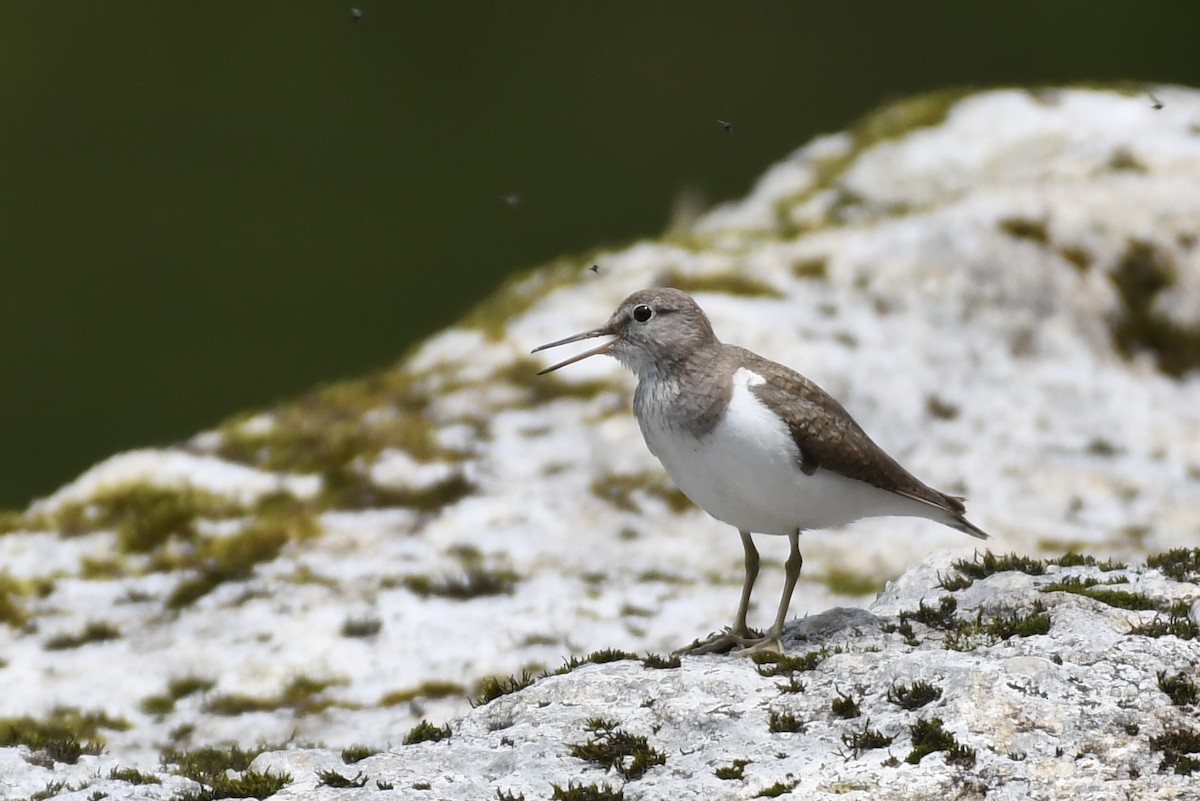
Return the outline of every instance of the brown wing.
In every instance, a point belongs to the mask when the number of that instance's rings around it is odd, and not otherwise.
[[[809,379],[781,365],[776,364],[741,348],[746,366],[764,378],[765,382],[751,387],[751,391],[762,401],[773,409],[781,411],[800,453],[800,468],[810,476],[819,469],[826,469],[880,488],[960,514],[965,510],[961,500],[934,490],[912,475],[877,445],[853,419],[840,403]]]

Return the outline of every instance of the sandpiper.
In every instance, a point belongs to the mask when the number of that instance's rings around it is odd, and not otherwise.
[[[780,650],[784,622],[802,564],[798,535],[803,531],[839,526],[870,516],[920,516],[985,540],[989,535],[966,519],[962,499],[934,490],[913,476],[876,444],[835,399],[806,377],[748,350],[719,342],[705,313],[689,294],[673,288],[652,288],[630,294],[603,326],[537,347],[533,352],[595,337],[612,336],[611,341],[545,368],[542,375],[597,354],[612,355],[638,377],[633,408],[646,444],[684,494],[713,517],[738,529],[745,554],[745,578],[733,627],[685,650],[693,653],[722,652],[732,648]],[[760,559],[751,533],[787,536],[790,544],[783,591],[773,625],[765,636],[755,636],[745,622]]]

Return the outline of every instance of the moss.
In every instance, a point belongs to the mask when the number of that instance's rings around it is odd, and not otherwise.
[[[613,788],[608,783],[600,784],[592,783],[587,785],[570,782],[566,788],[554,783],[551,784],[552,792],[551,801],[624,801],[623,788]]]
[[[1170,675],[1165,671],[1159,671],[1157,675],[1158,688],[1167,695],[1174,706],[1184,706],[1195,705],[1200,698],[1200,692],[1195,684],[1185,672],[1178,672]]]
[[[1139,174],[1147,173],[1147,168],[1136,156],[1131,150],[1125,147],[1117,147],[1112,152],[1106,165],[1109,170],[1115,172],[1131,172]]]
[[[969,767],[974,764],[976,757],[975,749],[959,744],[953,735],[944,729],[941,718],[934,718],[929,720],[920,719],[910,726],[913,747],[905,761],[911,764],[918,764],[928,754],[936,752],[947,752],[946,763]]]
[[[266,745],[253,749],[243,749],[238,745],[224,747],[208,746],[189,751],[166,748],[162,755],[162,762],[174,773],[202,783],[208,778],[231,771],[238,772],[245,771],[256,757],[268,749]]]
[[[1147,562],[1148,566],[1157,569],[1169,578],[1178,582],[1194,583],[1200,581],[1200,548],[1178,548],[1148,557]]]
[[[26,517],[25,513],[14,510],[0,510],[0,536],[18,531],[26,530],[29,526],[31,521]]]
[[[1088,272],[1091,268],[1093,260],[1092,254],[1083,247],[1066,245],[1058,248],[1057,253],[1066,261],[1076,268],[1079,272],[1084,273]]]
[[[1062,556],[1044,560],[1047,565],[1051,564],[1063,567],[1074,567],[1081,566],[1094,567],[1103,572],[1108,572],[1125,569],[1128,564],[1114,559],[1100,561],[1090,555],[1086,555],[1075,552],[1068,552]]]
[[[448,724],[438,727],[430,723],[426,720],[422,720],[406,734],[403,741],[406,746],[422,742],[437,742],[447,739],[452,735]]]
[[[496,790],[497,801],[526,801],[525,797],[523,793],[502,790],[498,788]]]
[[[51,768],[55,761],[73,765],[82,754],[98,754],[102,752],[104,739],[100,730],[128,730],[132,725],[122,718],[113,718],[101,712],[86,712],[74,707],[57,707],[44,718],[35,718],[27,716],[0,718],[0,747],[24,745],[34,752],[30,762]]]
[[[797,672],[805,672],[813,670],[830,656],[842,652],[843,648],[839,646],[832,649],[823,648],[801,655],[794,656],[770,652],[755,652],[751,654],[751,659],[756,665],[757,672],[763,677],[790,676]]]
[[[101,621],[89,621],[82,630],[74,634],[59,634],[48,639],[44,645],[44,649],[52,651],[73,649],[95,642],[101,642],[114,640],[120,637],[120,630],[111,624]]]
[[[1143,351],[1153,355],[1160,370],[1175,377],[1200,366],[1200,326],[1185,326],[1156,310],[1157,295],[1178,283],[1178,270],[1171,255],[1151,242],[1133,239],[1119,260],[1110,276],[1123,303],[1123,312],[1113,324],[1112,331],[1117,349],[1128,358]]]
[[[791,713],[779,712],[771,709],[768,718],[768,730],[773,733],[799,733],[804,731],[805,726],[804,722]]]
[[[1002,218],[998,223],[999,229],[1007,235],[1017,239],[1028,240],[1041,245],[1047,245],[1049,241],[1048,225],[1046,219],[1039,219],[1019,217]]]
[[[638,780],[653,767],[666,764],[666,754],[650,746],[645,736],[629,734],[621,729],[616,721],[593,717],[585,723],[585,730],[593,736],[582,743],[568,744],[568,753],[574,757],[614,771],[627,781]]]
[[[504,382],[521,391],[519,398],[508,405],[526,408],[563,399],[588,401],[604,393],[617,392],[618,386],[613,379],[568,380],[559,373],[538,375],[546,364],[527,355],[513,360],[491,374],[489,381]]]
[[[1173,603],[1166,613],[1160,613],[1150,622],[1133,626],[1127,634],[1152,637],[1174,636],[1184,640],[1192,640],[1200,638],[1200,629],[1191,617],[1189,604],[1185,601],[1178,601]]]
[[[421,597],[441,597],[456,600],[468,600],[476,598],[512,594],[521,577],[509,569],[491,569],[471,565],[463,574],[446,576],[436,579],[421,575],[406,576],[403,580],[404,585],[408,590]]]
[[[741,759],[734,759],[730,765],[718,768],[714,771],[714,775],[719,779],[726,780],[737,780],[744,778],[744,770],[745,766],[751,763],[751,760]]]
[[[345,681],[332,679],[317,679],[299,674],[276,696],[253,696],[235,693],[214,695],[205,701],[203,708],[208,713],[225,716],[233,716],[254,712],[287,709],[297,716],[317,713],[335,705],[333,701],[321,697],[328,688]]]
[[[51,524],[64,536],[72,536],[98,531],[114,530],[117,535],[118,550],[123,553],[151,553],[163,547],[169,540],[190,541],[196,537],[195,522],[200,519],[217,519],[239,515],[246,511],[240,504],[218,495],[194,488],[170,488],[139,482],[104,489],[94,494],[88,501],[63,504],[51,517]]]
[[[671,669],[680,668],[682,664],[680,656],[675,655],[665,656],[654,654],[648,654],[642,661],[643,666],[648,669]]]
[[[273,774],[251,770],[247,770],[239,776],[217,775],[206,778],[197,790],[180,792],[175,797],[175,801],[213,801],[217,799],[232,798],[241,799],[248,798],[265,799],[276,794],[292,781],[290,774]]]
[[[915,710],[941,698],[942,690],[929,682],[920,679],[910,685],[900,684],[892,684],[887,693],[887,698],[890,702],[907,710]]]
[[[871,595],[881,591],[886,581],[875,575],[866,575],[835,567],[831,569],[818,579],[822,583],[833,593],[848,596],[856,596]]]
[[[1048,584],[1039,588],[1043,593],[1064,592],[1084,596],[1113,607],[1131,610],[1150,610],[1156,608],[1156,602],[1144,594],[1112,589],[1098,585],[1096,579],[1088,580],[1077,577],[1069,577],[1061,581]]]
[[[25,592],[25,584],[16,580],[6,571],[0,571],[0,621],[12,628],[18,629],[25,625],[29,614],[19,599]]]
[[[1044,575],[1046,562],[1012,553],[998,556],[987,550],[983,554],[975,553],[971,560],[957,560],[951,564],[959,575],[941,578],[941,586],[948,591],[955,591],[969,587],[976,581],[1001,572],[1016,571],[1035,576]]]
[[[464,695],[466,691],[462,685],[456,682],[445,680],[430,680],[410,689],[392,691],[379,698],[378,705],[388,707],[410,702],[421,698],[430,699],[438,699]]]
[[[167,609],[175,610],[187,607],[225,583],[249,579],[258,565],[276,560],[287,543],[307,540],[317,535],[319,528],[315,519],[304,514],[281,514],[263,516],[249,523],[233,535],[198,538],[192,551],[181,557],[163,557],[156,565],[163,569],[192,568],[198,573],[178,583],[166,600]]]
[[[1150,738],[1150,748],[1163,754],[1159,769],[1161,771],[1170,770],[1178,775],[1189,776],[1200,770],[1200,759],[1188,755],[1200,753],[1200,733],[1187,728],[1176,728],[1165,731],[1162,735]]]
[[[364,787],[368,780],[366,776],[360,772],[355,777],[347,777],[332,769],[317,770],[315,775],[318,779],[318,787],[329,787],[337,789],[354,789]]]
[[[662,501],[674,512],[681,512],[694,508],[690,500],[680,491],[660,472],[647,472],[636,474],[610,475],[594,480],[589,488],[596,497],[611,504],[619,509],[632,512],[640,512],[644,511],[637,501],[637,495],[642,494]]]
[[[1040,603],[1035,601],[1030,612],[1014,612],[993,617],[984,624],[984,631],[990,636],[1000,640],[1005,640],[1015,637],[1024,637],[1047,634],[1051,627],[1051,618]]]
[[[827,257],[812,257],[798,261],[792,265],[792,273],[795,278],[802,279],[823,279],[827,277],[828,273],[828,261]]]
[[[108,774],[108,778],[136,785],[152,785],[161,784],[161,779],[154,775],[141,772],[134,768],[129,767],[121,768],[114,767]]]
[[[344,764],[355,764],[369,757],[381,752],[379,748],[374,748],[363,745],[353,745],[341,750],[341,757]]]
[[[370,638],[375,636],[381,631],[383,623],[380,619],[372,617],[348,618],[341,624],[340,635],[347,638]]]
[[[852,750],[856,758],[864,751],[888,747],[893,741],[895,737],[884,735],[876,729],[870,728],[869,720],[863,723],[863,728],[858,730],[850,730],[842,734],[841,739],[843,744]]]
[[[838,697],[831,702],[831,710],[833,715],[838,718],[849,719],[860,716],[860,708],[858,703],[851,695],[842,693],[838,690]]]
[[[756,798],[774,798],[791,792],[800,781],[792,779],[785,781],[781,780],[765,788],[754,796]]]
[[[149,696],[143,699],[140,705],[141,710],[147,714],[161,716],[168,714],[174,710],[178,700],[193,694],[206,692],[215,686],[215,681],[211,679],[191,675],[169,679],[166,694]]]
[[[518,676],[489,676],[480,680],[473,706],[482,706],[497,698],[522,690],[530,686],[537,680],[537,676],[531,671],[526,669]]]
[[[678,289],[692,294],[708,292],[747,297],[763,297],[781,299],[785,296],[780,290],[771,285],[738,273],[695,275],[686,275],[673,270],[658,278],[657,284]]]

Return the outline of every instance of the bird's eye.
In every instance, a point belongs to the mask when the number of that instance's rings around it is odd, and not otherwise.
[[[653,315],[653,311],[650,306],[643,304],[635,307],[633,311],[633,316],[636,321],[644,323],[650,319]]]

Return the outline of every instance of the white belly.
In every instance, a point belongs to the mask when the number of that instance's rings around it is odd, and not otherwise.
[[[712,516],[743,531],[784,536],[798,530],[829,528],[870,516],[914,514],[913,502],[862,482],[819,468],[811,477],[800,470],[799,451],[785,425],[747,389],[762,378],[742,368],[735,374],[733,395],[727,412],[711,432],[699,439],[681,428],[669,426],[662,415],[646,414],[639,421],[646,442],[681,491]]]

